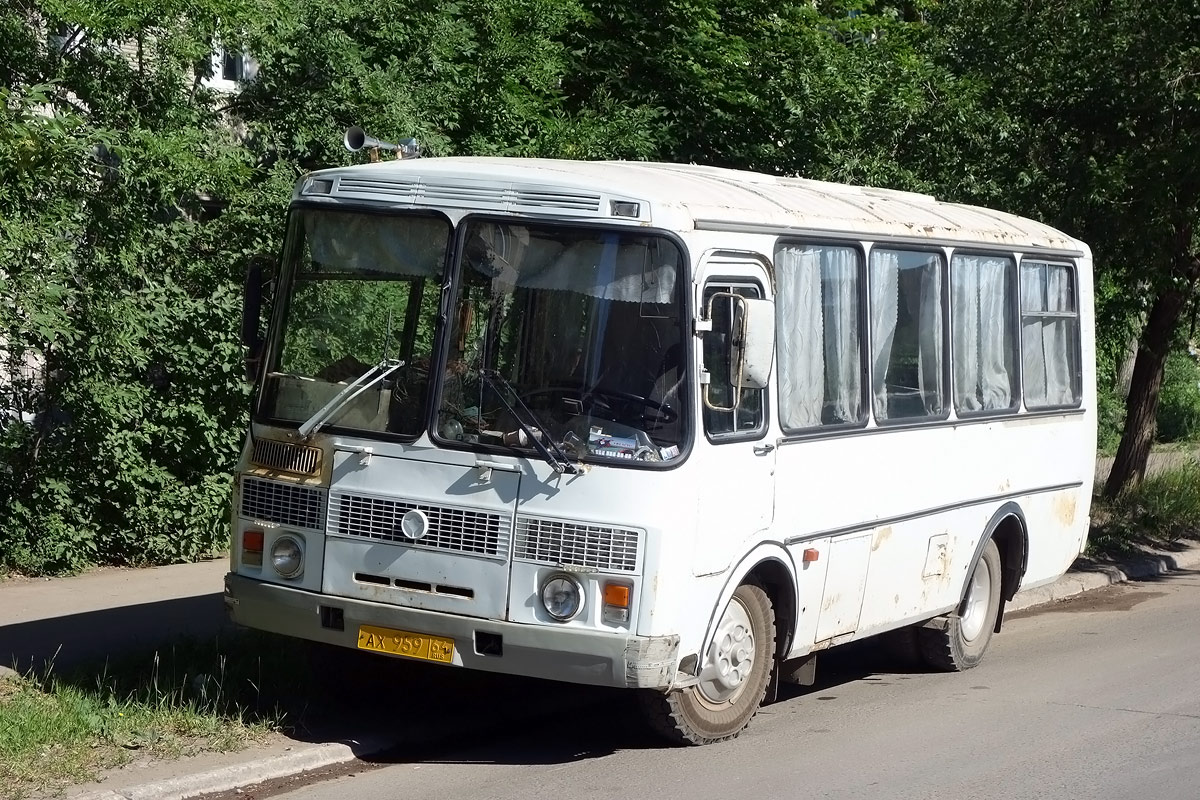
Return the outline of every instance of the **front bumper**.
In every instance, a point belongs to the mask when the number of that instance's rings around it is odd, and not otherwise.
[[[374,625],[412,632],[451,637],[455,642],[454,664],[474,669],[599,686],[666,689],[672,685],[678,654],[679,636],[647,637],[479,619],[325,595],[281,585],[266,583],[232,573],[225,576],[225,604],[232,620],[239,625],[275,633],[352,648],[357,647],[359,625]],[[501,655],[485,655],[477,651],[479,633],[502,637]],[[327,609],[322,616],[322,607],[341,610],[343,629],[324,627],[321,620],[333,616]]]

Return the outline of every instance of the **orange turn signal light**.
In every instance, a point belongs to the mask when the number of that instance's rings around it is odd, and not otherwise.
[[[814,562],[819,559],[820,551],[814,548],[808,548],[803,551],[802,560],[804,562]]]
[[[604,604],[621,608],[628,608],[630,604],[631,591],[629,585],[610,583],[606,583],[604,589]]]

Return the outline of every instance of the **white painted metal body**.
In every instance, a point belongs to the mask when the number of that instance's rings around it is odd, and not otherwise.
[[[435,209],[456,223],[474,212],[652,229],[675,235],[687,250],[691,312],[696,313],[709,277],[755,279],[772,294],[771,262],[780,238],[933,248],[949,257],[956,248],[1049,258],[1075,266],[1080,317],[1082,401],[1078,408],[961,420],[952,411],[942,420],[889,427],[870,420],[860,429],[787,436],[773,410],[780,407],[776,380],[768,387],[766,428],[760,436],[728,443],[705,437],[699,392],[691,393],[692,446],[673,468],[652,470],[617,464],[594,465],[585,475],[557,474],[541,459],[440,448],[427,433],[411,443],[320,433],[304,444],[295,431],[254,422],[253,437],[320,447],[325,470],[303,482],[255,465],[248,442],[234,504],[234,576],[309,593],[322,605],[347,600],[431,613],[395,624],[409,630],[417,618],[433,634],[462,627],[463,618],[539,628],[543,650],[554,650],[556,631],[671,639],[675,643],[658,685],[664,688],[688,681],[678,665],[703,651],[727,599],[747,575],[768,561],[787,573],[794,598],[785,658],[945,614],[958,606],[982,539],[1001,507],[1019,508],[1029,539],[1021,587],[1051,582],[1066,570],[1085,544],[1095,456],[1094,339],[1090,253],[1086,245],[1044,225],[998,212],[946,203],[918,195],[688,166],[483,159],[423,159],[325,171],[300,182],[295,201],[317,205],[356,204],[388,209]],[[496,550],[483,554],[340,534],[336,515],[344,496],[494,515]],[[529,519],[585,526],[633,537],[634,561],[613,566],[560,563],[520,550],[520,532]],[[294,580],[240,562],[239,537],[250,528],[264,529],[268,554],[274,537],[295,530],[306,540],[306,569]],[[554,622],[537,600],[542,578],[565,567],[578,573],[588,595],[584,611],[570,622]],[[305,486],[317,511],[303,519],[258,512],[271,505],[245,503],[248,482]],[[603,664],[570,659],[559,674],[479,658],[461,641],[456,664],[612,684]],[[604,620],[597,595],[608,578],[631,584],[633,603],[628,624]],[[286,624],[268,610],[242,619],[250,624],[333,641],[323,630]],[[613,201],[638,204],[635,219],[611,216]],[[693,385],[701,379],[696,358],[687,365]],[[430,590],[397,589],[397,578]]]

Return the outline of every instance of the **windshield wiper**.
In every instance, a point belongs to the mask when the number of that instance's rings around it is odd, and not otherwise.
[[[385,358],[350,383],[307,420],[299,426],[298,431],[305,439],[313,434],[332,417],[335,413],[362,393],[383,380],[404,365],[403,361]]]
[[[549,433],[545,425],[523,401],[512,385],[497,371],[492,369],[479,369],[479,375],[494,391],[506,409],[513,417],[539,454],[557,473],[580,474],[584,471],[580,466],[571,462],[565,453]],[[504,397],[506,391],[511,393],[517,405],[533,424],[529,424],[511,403]],[[538,430],[545,433],[549,448],[539,439]]]

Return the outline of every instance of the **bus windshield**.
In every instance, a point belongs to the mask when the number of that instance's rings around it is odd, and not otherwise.
[[[464,232],[463,249],[457,268],[457,301],[450,319],[447,360],[438,403],[436,434],[444,441],[542,451],[545,446],[570,458],[655,462],[671,461],[681,454],[686,433],[687,390],[683,332],[683,261],[680,249],[668,238],[641,232],[575,228],[562,226],[469,221]]]
[[[323,425],[416,437],[425,430],[428,363],[432,353],[450,226],[442,217],[299,209],[293,215],[288,262],[284,270],[284,304],[265,379],[262,409],[266,417],[310,426]]]

